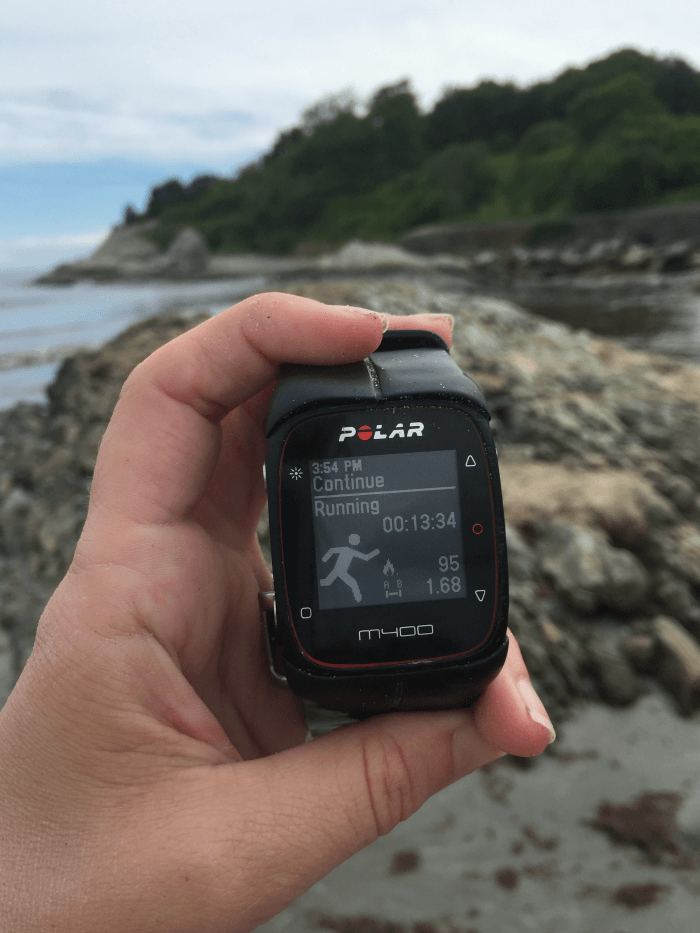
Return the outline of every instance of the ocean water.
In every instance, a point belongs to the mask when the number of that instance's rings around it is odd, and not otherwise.
[[[37,286],[30,283],[44,270],[9,273],[0,271],[0,409],[9,407],[19,401],[45,402],[45,389],[51,383],[62,360],[79,349],[98,346],[137,321],[163,311],[203,311],[216,314],[248,294],[270,287],[263,277],[199,283],[162,283],[98,285],[84,282],[69,286]],[[539,315],[621,341],[632,347],[649,350],[700,365],[700,277],[696,274],[685,276],[637,276],[526,281],[514,286],[495,288],[492,293],[511,299]],[[454,286],[464,289],[463,281]]]
[[[201,310],[211,314],[218,313],[244,296],[264,287],[262,278],[198,283],[165,283],[98,285],[83,283],[70,286],[37,286],[30,283],[42,270],[7,273],[0,271],[0,408],[7,408],[19,401],[44,402],[46,387],[53,379],[62,360],[80,348],[96,347],[137,321],[164,311]]]

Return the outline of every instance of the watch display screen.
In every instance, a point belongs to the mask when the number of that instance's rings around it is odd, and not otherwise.
[[[383,454],[309,461],[309,469],[319,608],[325,610],[456,598],[463,594],[465,584],[462,548],[462,531],[456,449],[448,450]]]
[[[456,408],[426,405],[353,411],[310,416],[292,428],[284,444],[279,469],[279,521],[286,607],[293,634],[302,653],[317,664],[341,667],[360,667],[459,657],[484,646],[494,628],[498,598],[498,573],[491,475],[482,437],[470,415]]]

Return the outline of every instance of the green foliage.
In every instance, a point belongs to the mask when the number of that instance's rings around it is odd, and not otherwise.
[[[662,70],[655,83],[654,87],[656,96],[669,112],[675,115],[700,114],[700,75],[680,59],[667,59],[662,64]]]
[[[518,159],[512,176],[508,185],[508,189],[515,216],[529,216],[566,211],[570,199],[572,170],[576,162],[576,148],[571,144],[559,146],[534,155],[521,155]]]
[[[576,211],[597,211],[635,207],[651,203],[658,190],[657,170],[658,166],[653,148],[645,144],[618,146],[613,139],[609,139],[587,149],[578,161],[573,181],[572,204]]]
[[[337,244],[351,238],[394,240],[408,228],[425,223],[541,217],[545,225],[561,223],[574,211],[609,210],[700,198],[700,74],[681,60],[659,58],[624,48],[582,68],[570,68],[552,80],[521,89],[513,84],[483,81],[471,88],[452,88],[423,116],[407,80],[378,89],[363,111],[348,91],[323,99],[305,111],[298,126],[286,129],[262,158],[229,179],[201,176],[186,185],[175,179],[153,189],[144,216],[160,221],[152,237],[165,248],[181,226],[196,225],[215,251],[288,252],[298,243]]]
[[[489,149],[483,142],[475,143],[455,143],[445,148],[428,160],[425,166],[424,174],[431,187],[441,193],[440,206],[440,215],[449,218],[467,215],[492,196],[496,181],[495,173],[489,163]]]
[[[520,155],[525,158],[542,155],[556,149],[573,143],[575,134],[572,127],[567,122],[556,120],[546,120],[532,125],[524,134],[517,147]]]
[[[313,243],[341,243],[353,237],[358,237],[366,240],[393,241],[409,228],[441,219],[442,193],[439,189],[432,187],[423,174],[407,173],[358,197],[347,196],[330,201],[304,240]]]
[[[633,73],[625,73],[602,85],[582,92],[572,101],[568,108],[569,121],[578,132],[584,142],[593,141],[616,126],[622,121],[631,124],[645,120],[649,117],[657,116],[663,112],[662,106],[654,96],[650,84],[638,75]]]
[[[700,116],[686,116],[679,119],[670,121],[659,143],[663,165],[660,177],[660,187],[664,190],[671,190],[700,183]]]
[[[436,105],[432,113],[427,116],[426,143],[432,149],[441,149],[453,143],[480,140],[492,141],[504,132],[511,140],[519,136],[532,121],[525,99],[527,95],[512,84],[501,84],[491,81],[483,81],[473,89],[452,89]]]

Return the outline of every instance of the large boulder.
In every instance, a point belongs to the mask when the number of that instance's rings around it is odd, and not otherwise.
[[[155,242],[147,236],[157,225],[157,221],[148,221],[143,223],[118,225],[112,228],[108,236],[88,259],[61,264],[47,274],[38,279],[38,284],[70,284],[81,279],[89,279],[95,281],[109,281],[150,268],[161,257],[161,251]]]
[[[154,264],[153,273],[170,278],[193,278],[201,276],[206,272],[210,258],[210,252],[205,239],[199,231],[191,227],[186,227],[179,232],[168,249],[166,254]]]
[[[114,226],[109,235],[86,262],[103,266],[113,266],[117,267],[126,262],[148,262],[158,257],[162,252],[155,242],[148,238],[148,233],[152,231],[157,225],[156,221],[148,221],[143,223]]]
[[[641,561],[629,551],[611,546],[602,531],[555,523],[547,529],[540,542],[539,550],[542,573],[565,602],[578,612],[589,616],[602,607],[628,614],[639,608],[648,589],[648,575]]]
[[[50,273],[37,281],[42,284],[68,284],[84,278],[100,281],[111,281],[117,279],[143,280],[156,278],[179,279],[199,278],[207,273],[210,260],[210,254],[206,241],[200,232],[190,226],[178,232],[165,254],[147,235],[158,225],[153,220],[145,223],[124,225],[115,227],[93,255],[87,259],[59,266]]]

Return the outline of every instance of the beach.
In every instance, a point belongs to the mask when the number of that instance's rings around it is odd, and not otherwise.
[[[229,306],[244,295],[262,288],[262,279],[249,277],[231,281],[178,283],[158,282],[131,284],[98,284],[83,282],[68,286],[34,285],[33,281],[41,270],[25,270],[20,272],[0,272],[0,408],[7,408],[19,401],[41,402],[45,401],[45,388],[53,379],[61,361],[79,349],[97,347],[130,325],[158,313],[172,311],[214,314]]]
[[[212,279],[95,282],[86,279],[68,285],[34,284],[42,269],[0,273],[0,410],[21,401],[44,402],[46,386],[53,380],[61,361],[77,350],[95,348],[131,324],[163,312],[215,314],[251,293],[285,286],[285,282],[303,279],[305,263],[243,256],[236,262],[227,262],[236,277],[218,276]],[[697,272],[674,275],[643,274],[522,278],[511,281],[452,271],[438,264],[432,268],[412,268],[419,260],[394,248],[368,244],[364,249],[352,245],[312,269],[315,278],[330,279],[369,274],[412,281],[426,280],[464,298],[489,295],[504,298],[549,319],[621,341],[629,347],[648,350],[700,364],[700,298]],[[380,267],[388,254],[391,261]]]
[[[85,514],[96,450],[124,378],[144,355],[233,299],[228,289],[255,290],[272,286],[331,304],[355,304],[390,313],[451,313],[456,317],[454,359],[482,386],[491,409],[499,453],[508,528],[511,609],[510,623],[560,737],[536,763],[509,757],[439,793],[413,817],[342,865],[264,927],[265,933],[531,933],[591,933],[655,933],[663,926],[685,933],[696,929],[700,847],[700,620],[697,546],[700,524],[700,373],[696,365],[634,349],[526,312],[507,299],[485,295],[461,277],[406,274],[289,282],[276,281],[134,286],[72,286],[57,293],[73,310],[64,320],[78,325],[76,345],[89,346],[112,328],[120,333],[105,346],[71,355],[51,387],[49,405],[20,406],[0,412],[0,532],[4,546],[0,558],[0,692],[4,700],[32,647],[37,618],[70,562]],[[49,327],[32,349],[61,347],[62,327]],[[105,310],[91,317],[72,297],[86,295],[86,306]],[[258,532],[264,553],[270,543],[264,518]],[[169,302],[171,311],[151,318],[149,311]],[[44,326],[39,312],[28,330]],[[629,333],[628,342],[650,338]]]

